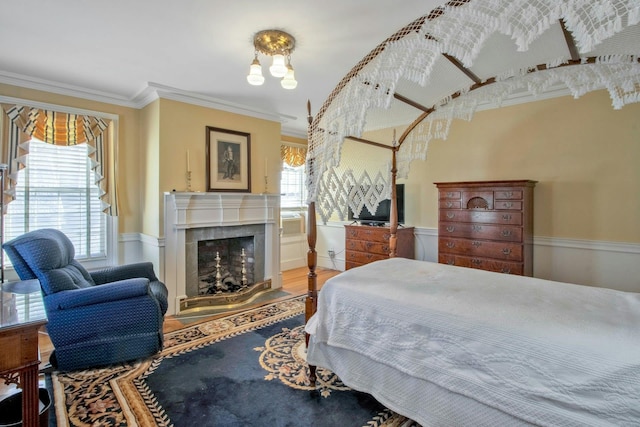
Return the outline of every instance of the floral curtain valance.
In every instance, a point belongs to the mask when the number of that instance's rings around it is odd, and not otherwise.
[[[288,145],[281,145],[281,158],[283,162],[292,167],[298,167],[304,165],[306,159],[307,149],[306,147],[299,147]]]
[[[117,193],[115,181],[115,147],[113,131],[109,131],[113,121],[93,116],[68,113],[20,105],[14,105],[2,104],[4,128],[2,139],[3,148],[0,152],[0,162],[8,165],[7,179],[5,183],[5,203],[13,200],[19,170],[24,167],[29,149],[28,141],[33,138],[50,144],[67,146],[86,143],[89,147],[91,166],[96,173],[96,183],[100,189],[104,212],[114,216],[118,216],[117,201]]]

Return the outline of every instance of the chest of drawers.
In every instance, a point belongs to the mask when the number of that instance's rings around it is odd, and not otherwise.
[[[438,189],[439,218],[438,227],[438,259],[440,263],[520,275],[532,276],[533,266],[532,240],[533,236],[533,191],[536,181],[525,180],[515,181],[491,181],[435,183]]]
[[[375,261],[389,258],[389,239],[391,234],[389,227],[383,227],[360,225],[345,225],[345,269],[349,269]],[[413,259],[415,255],[414,236],[414,227],[399,227],[397,231],[397,241],[396,256]]]

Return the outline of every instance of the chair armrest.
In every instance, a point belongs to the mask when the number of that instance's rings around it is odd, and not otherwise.
[[[136,278],[111,283],[103,286],[95,286],[87,288],[61,291],[46,297],[48,306],[53,308],[62,310],[103,303],[108,302],[113,302],[131,298],[134,298],[150,294],[149,285],[149,280],[145,278]]]
[[[135,263],[112,267],[90,272],[90,274],[94,281],[97,285],[134,278],[145,278],[152,282],[153,281],[158,281],[151,262],[141,262],[139,263]]]

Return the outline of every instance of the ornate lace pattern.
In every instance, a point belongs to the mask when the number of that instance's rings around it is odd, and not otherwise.
[[[307,158],[309,201],[322,206],[320,214],[324,221],[344,207],[342,196],[328,195],[324,192],[339,187],[332,172],[325,173],[340,164],[342,145],[346,136],[361,136],[375,128],[375,124],[366,122],[369,109],[390,109],[398,85],[403,79],[426,88],[433,83],[432,79],[437,60],[444,55],[453,57],[465,67],[473,66],[487,41],[495,35],[509,36],[520,51],[525,52],[551,27],[561,22],[574,39],[580,59],[575,61],[568,51],[564,55],[547,58],[545,63],[529,67],[501,70],[500,74],[479,83],[470,80],[430,106],[432,112],[420,120],[421,110],[403,124],[421,121],[409,132],[398,153],[398,178],[408,177],[410,161],[418,159],[425,160],[428,142],[435,138],[446,139],[453,118],[470,120],[479,105],[490,102],[499,105],[510,95],[525,90],[535,96],[560,83],[576,98],[590,91],[604,89],[608,91],[615,109],[640,101],[640,66],[637,48],[635,52],[607,54],[594,53],[603,42],[640,22],[640,4],[636,0],[461,0],[451,1],[408,25],[383,42],[357,64],[338,85],[322,106],[309,128],[309,148]],[[389,173],[381,170],[384,177]]]

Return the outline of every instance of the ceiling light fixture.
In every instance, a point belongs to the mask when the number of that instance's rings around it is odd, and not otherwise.
[[[258,32],[254,36],[254,46],[255,54],[254,59],[250,66],[249,76],[247,74],[247,80],[249,84],[258,86],[264,84],[264,78],[262,74],[262,68],[258,58],[258,52],[272,57],[272,64],[269,68],[271,75],[278,78],[282,78],[281,82],[281,86],[286,89],[295,89],[298,83],[295,79],[294,70],[291,64],[291,53],[295,47],[295,38],[284,31],[271,29]]]

